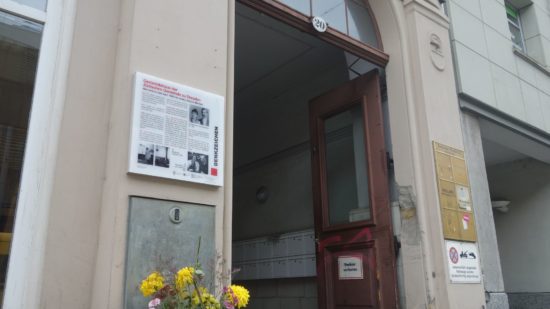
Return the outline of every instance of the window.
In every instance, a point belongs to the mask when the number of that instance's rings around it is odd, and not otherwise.
[[[16,0],[14,1],[23,5],[31,7],[37,9],[41,11],[46,11],[47,1],[48,0]]]
[[[20,183],[27,132],[40,45],[43,29],[42,25],[14,15],[0,11],[0,165],[0,304],[3,297],[15,215]]]
[[[329,27],[363,43],[380,49],[375,26],[371,15],[371,9],[361,0],[334,0],[328,1],[306,0],[276,0],[299,12],[307,16],[317,16],[322,18],[327,22]]]
[[[520,18],[519,10],[510,4],[506,2],[506,9],[509,27],[511,35],[511,39],[517,48],[525,52],[523,33],[522,32]]]

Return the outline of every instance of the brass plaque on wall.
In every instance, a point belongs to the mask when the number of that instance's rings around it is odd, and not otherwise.
[[[438,191],[441,213],[444,237],[446,239],[465,241],[476,241],[477,239],[471,194],[464,154],[462,150],[457,149],[435,142],[433,144],[438,187]]]

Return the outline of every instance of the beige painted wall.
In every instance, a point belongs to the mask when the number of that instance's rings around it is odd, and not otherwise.
[[[216,206],[216,247],[221,252],[222,242],[224,189],[201,185],[137,176],[126,175],[130,121],[132,76],[135,71],[140,71],[211,92],[227,97],[229,86],[227,68],[232,59],[228,59],[228,4],[220,5],[219,1],[212,0],[200,1],[186,1],[170,0],[162,3],[140,0],[123,2],[115,74],[115,85],[111,115],[111,131],[107,147],[110,151],[107,157],[106,175],[102,205],[102,211],[92,307],[120,308],[122,304],[122,290],[124,271],[127,208],[129,195],[135,195],[212,205]],[[232,109],[231,101],[227,99],[227,110]],[[226,155],[226,162],[230,162],[232,155]],[[230,147],[226,153],[231,154]]]
[[[406,192],[412,187],[412,198],[401,200],[401,234],[403,261],[403,279],[405,287],[405,303],[407,308],[481,308],[485,303],[482,284],[464,285],[453,285],[449,283],[435,178],[432,144],[433,140],[458,148],[463,148],[448,32],[448,21],[434,2],[410,0],[402,4],[397,1],[371,1],[380,29],[385,49],[390,55],[390,62],[387,68],[388,100],[390,115],[391,138],[395,163],[395,174],[398,185]],[[436,34],[441,40],[441,51],[445,58],[435,60],[444,67],[440,71],[432,62],[430,39],[431,34]]]
[[[122,304],[128,200],[128,196],[135,195],[205,204],[216,205],[216,247],[222,252],[222,242],[224,188],[219,188],[127,174],[133,76],[136,71],[140,71],[211,92],[227,97],[232,90],[232,76],[227,73],[232,62],[228,48],[228,39],[232,37],[228,19],[231,2],[222,4],[218,1],[164,1],[161,6],[158,2],[136,0],[132,1],[79,1],[71,57],[67,95],[60,137],[59,150],[47,243],[42,303],[44,308],[121,308]],[[225,162],[232,162],[230,148]],[[231,125],[230,112],[227,124]],[[230,109],[231,100],[227,100]]]
[[[105,174],[105,157],[109,151],[106,147],[109,128],[109,111],[111,104],[119,12],[119,2],[103,0],[93,2],[79,1],[75,23],[75,31],[70,63],[66,97],[59,139],[58,152],[47,239],[41,304],[45,308],[89,308],[98,241],[98,233],[103,185]]]
[[[46,256],[42,305],[46,308],[122,308],[122,303],[128,206],[128,195],[134,195],[212,205],[216,206],[216,247],[230,257],[231,206],[232,110],[233,1],[204,0],[200,1],[167,0],[162,3],[142,0],[118,1],[80,1],[78,7],[66,103],[61,132]],[[482,285],[449,285],[438,208],[431,144],[432,139],[462,149],[462,140],[454,84],[446,20],[430,1],[372,0],[372,6],[381,30],[384,46],[391,59],[386,71],[387,75],[391,133],[395,162],[396,180],[400,186],[413,188],[415,208],[412,216],[403,216],[401,225],[409,225],[411,233],[403,235],[403,274],[407,308],[459,308],[480,308],[484,301]],[[133,75],[137,70],[227,97],[226,146],[226,182],[224,188],[219,188],[127,174]],[[441,72],[431,64],[429,36],[435,32],[442,40],[446,68]]]

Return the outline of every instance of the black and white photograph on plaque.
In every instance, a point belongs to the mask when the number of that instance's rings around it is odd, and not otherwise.
[[[192,152],[188,152],[187,171],[191,172],[204,174],[208,174],[208,155]]]
[[[209,126],[209,110],[206,108],[201,108],[201,124],[205,126]]]
[[[205,126],[209,126],[209,120],[210,112],[208,108],[206,108],[194,105],[190,105],[190,119],[189,119],[191,123],[197,124]]]
[[[137,159],[138,163],[150,165],[153,165],[154,157],[154,145],[152,144],[144,144],[140,143],[139,146],[138,154]]]
[[[164,146],[160,146],[158,144],[155,148],[155,161],[154,159],[155,164],[153,165],[160,167],[169,168],[170,166],[169,152],[169,148]]]

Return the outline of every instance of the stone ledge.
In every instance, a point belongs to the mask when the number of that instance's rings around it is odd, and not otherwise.
[[[519,49],[515,47],[513,47],[513,51],[515,55],[516,55],[536,68],[545,74],[550,77],[550,70],[536,60],[526,54],[526,53]]]

